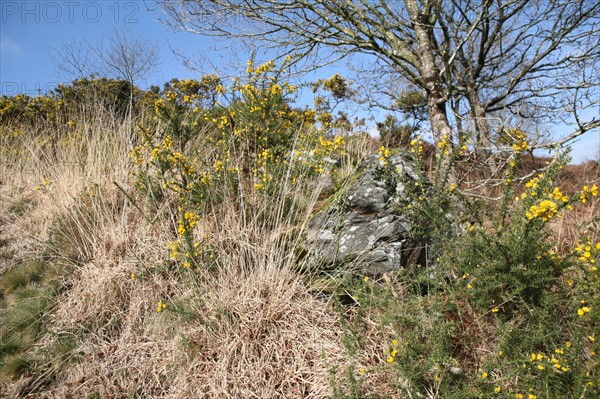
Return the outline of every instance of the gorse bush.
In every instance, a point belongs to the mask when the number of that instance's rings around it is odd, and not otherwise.
[[[139,128],[141,143],[131,151],[137,188],[147,197],[160,202],[171,198],[177,214],[177,240],[169,242],[170,259],[187,267],[214,262],[205,258],[210,246],[194,233],[199,221],[228,198],[234,200],[240,212],[254,212],[253,218],[262,218],[268,224],[294,223],[293,216],[284,216],[287,221],[266,221],[273,216],[257,212],[260,203],[286,202],[286,215],[296,215],[301,212],[300,197],[309,196],[318,176],[330,172],[343,154],[347,139],[341,136],[331,137],[329,126],[316,123],[319,113],[311,110],[301,111],[292,107],[296,88],[287,82],[279,83],[280,77],[291,60],[287,59],[279,69],[272,61],[258,66],[249,61],[245,79],[235,79],[226,87],[215,77],[198,82],[176,81],[164,99],[157,100],[155,111],[158,125]],[[201,125],[206,127],[202,145],[186,145]],[[212,108],[204,108],[206,98],[211,98]]]
[[[56,128],[68,122],[70,116],[76,115],[80,118],[92,119],[96,113],[102,113],[117,119],[123,119],[129,111],[131,97],[133,97],[133,113],[141,112],[150,100],[152,92],[145,92],[126,81],[117,79],[99,78],[90,77],[75,80],[69,84],[60,84],[51,90],[33,97],[25,94],[18,94],[14,96],[8,96],[4,95],[0,97],[0,121],[5,125],[17,124],[23,126],[34,126],[49,125]]]
[[[528,144],[520,142],[505,171],[503,195],[497,206],[481,206],[481,200],[472,200],[461,191],[459,182],[452,182],[438,165],[431,182],[423,176],[407,194],[414,199],[398,209],[420,223],[413,233],[417,238],[428,237],[430,256],[427,268],[407,268],[377,284],[357,275],[344,286],[357,299],[360,309],[355,311],[352,331],[374,322],[389,337],[379,362],[358,362],[353,371],[365,397],[370,397],[372,380],[385,384],[383,397],[396,394],[413,397],[468,398],[487,397],[533,399],[538,398],[596,398],[600,392],[597,381],[600,369],[597,357],[599,324],[597,311],[600,289],[596,258],[600,244],[588,236],[566,253],[560,253],[550,227],[565,214],[596,201],[598,186],[593,184],[586,185],[573,195],[566,195],[554,183],[567,161],[566,155],[560,153],[545,170],[519,185],[516,178],[519,160],[518,153]],[[445,152],[441,142],[439,157],[455,157],[466,149],[463,143]],[[379,152],[384,172],[390,151],[383,146]],[[413,140],[413,153],[419,158],[422,153],[420,139]],[[356,398],[356,383],[346,389]],[[389,377],[389,369],[394,371],[394,377]]]
[[[390,114],[387,114],[383,122],[378,122],[377,125],[382,143],[387,147],[398,148],[409,148],[412,136],[416,131],[416,127],[406,124],[400,124],[397,118]]]

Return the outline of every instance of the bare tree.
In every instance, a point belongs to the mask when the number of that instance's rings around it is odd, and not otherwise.
[[[436,143],[456,132],[457,125],[475,129],[479,149],[489,154],[492,144],[493,118],[504,114],[530,118],[561,114],[567,108],[572,112],[598,103],[598,77],[589,73],[592,67],[600,62],[600,0],[410,0],[396,1],[374,0],[204,0],[200,1],[162,0],[161,4],[168,17],[167,22],[173,26],[201,34],[232,38],[241,38],[283,54],[292,52],[304,56],[318,53],[318,57],[333,60],[357,54],[371,55],[374,59],[373,65],[387,80],[392,75],[424,95],[430,126]],[[576,118],[578,125],[572,137],[600,125],[598,120],[584,121]],[[382,90],[383,94],[398,98],[401,93]],[[525,115],[525,109],[537,111]]]
[[[148,78],[156,69],[158,65],[158,47],[151,43],[134,37],[126,30],[114,30],[100,42],[95,45],[86,40],[74,41],[70,43],[62,43],[57,47],[53,49],[53,59],[59,73],[68,79],[79,79],[90,76],[100,76],[127,81],[129,87],[128,92],[129,99],[128,114],[129,121],[131,126],[134,104],[134,94],[136,85]]]
[[[62,42],[57,46],[51,49],[52,58],[59,74],[67,80],[72,80],[92,76],[91,75],[124,80],[132,84],[138,83],[145,80],[154,72],[158,65],[158,49],[156,45],[150,42],[139,39],[133,36],[127,30],[113,30],[98,43],[92,43],[84,39],[72,41],[68,43]]]
[[[69,81],[83,78],[98,74],[98,70],[96,69],[99,65],[91,46],[86,40],[74,40],[70,42],[61,42],[56,46],[52,47],[50,50],[51,57],[60,78]]]
[[[116,77],[127,81],[132,85],[149,77],[156,69],[158,65],[158,47],[150,42],[133,37],[130,32],[123,30],[113,30],[105,40],[108,42],[107,47],[102,46],[97,52],[98,57],[103,65],[105,74],[110,77]]]
[[[107,49],[98,53],[99,58],[100,58],[108,76],[112,76],[120,78],[128,82],[130,87],[129,96],[129,115],[130,135],[129,139],[131,140],[133,135],[133,126],[132,119],[134,103],[134,89],[137,82],[145,79],[155,70],[158,65],[158,48],[150,43],[132,37],[130,33],[124,30],[113,30],[108,38],[109,45]]]

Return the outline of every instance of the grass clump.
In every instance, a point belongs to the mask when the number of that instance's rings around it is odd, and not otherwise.
[[[17,263],[0,277],[0,301],[1,309],[0,318],[2,322],[0,328],[0,366],[3,378],[9,380],[34,372],[39,364],[36,352],[36,347],[48,331],[51,313],[57,303],[59,294],[65,289],[62,279],[67,274],[66,267],[50,264],[44,258],[25,262]]]

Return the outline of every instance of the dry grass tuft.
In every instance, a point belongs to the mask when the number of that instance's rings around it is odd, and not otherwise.
[[[197,302],[195,313],[199,315],[198,319],[193,321],[187,337],[195,355],[190,357],[184,373],[179,374],[175,381],[177,388],[172,397],[242,398],[326,398],[331,394],[329,369],[344,362],[344,352],[339,340],[339,327],[336,314],[327,310],[326,304],[308,295],[298,276],[286,269],[273,264],[262,264],[255,268],[243,267],[241,273],[233,269],[225,269],[209,279],[202,288],[206,291],[193,290],[201,295],[202,302]]]
[[[224,246],[219,268],[213,272],[202,270],[185,272],[162,270],[158,272],[147,271],[141,278],[131,279],[132,263],[112,258],[97,259],[78,268],[72,287],[63,297],[53,317],[53,336],[69,333],[77,339],[76,355],[82,360],[59,376],[50,390],[41,390],[50,397],[62,397],[68,393],[83,396],[95,393],[101,397],[208,398],[323,398],[331,396],[330,369],[347,361],[347,356],[341,344],[338,315],[328,308],[328,304],[309,295],[301,277],[291,270],[291,266],[279,261],[282,254],[271,246],[269,239],[256,241],[258,235],[238,230],[236,247],[232,247],[230,239],[220,234],[217,244]],[[135,231],[139,241],[137,254],[150,264],[161,256],[143,243],[157,242],[151,231]],[[158,299],[167,302],[167,309],[159,314],[155,309]],[[24,381],[31,389],[38,381]]]

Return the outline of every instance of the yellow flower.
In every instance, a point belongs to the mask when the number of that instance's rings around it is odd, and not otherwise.
[[[489,374],[487,372],[483,372],[481,376],[481,378],[485,379],[487,378]]]
[[[491,310],[492,313],[496,313],[499,312],[499,308],[496,307]]]
[[[449,140],[447,133],[443,138],[438,144],[438,148],[443,151],[446,147],[448,144],[448,138]]]
[[[502,387],[499,386],[495,387],[494,391],[497,393],[500,393],[501,392],[501,388]]]
[[[522,151],[526,151],[529,149],[528,144],[524,139],[522,142],[513,144],[513,149],[514,149],[516,153],[520,153]]]
[[[562,193],[558,187],[555,187],[551,195],[552,198],[557,201],[561,201],[564,203],[568,202],[568,197],[567,197]]]
[[[583,308],[579,308],[577,312],[580,317],[583,317],[585,314],[590,312],[591,310],[592,309],[586,306],[581,307]]]
[[[550,200],[543,200],[537,205],[533,205],[526,214],[527,217],[530,221],[536,218],[540,218],[544,221],[549,221],[558,211],[556,203]]]
[[[581,193],[580,196],[582,203],[586,203],[589,195],[596,197],[598,194],[598,186],[594,184],[590,189],[587,185],[584,185]]]
[[[545,356],[541,353],[538,353],[537,355],[534,353],[532,353],[530,359],[531,357],[531,361],[533,362],[537,360],[538,361],[542,361],[544,357]]]
[[[389,149],[384,146],[381,146],[378,152],[379,157],[380,161],[382,161],[386,166],[387,162],[386,159],[389,158],[389,157],[391,153]]]
[[[278,84],[274,84],[271,88],[271,93],[274,95],[281,95],[283,91],[282,90],[281,86]]]

